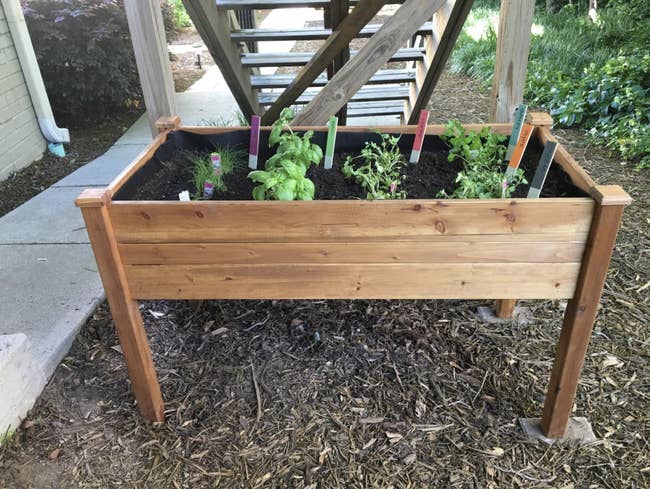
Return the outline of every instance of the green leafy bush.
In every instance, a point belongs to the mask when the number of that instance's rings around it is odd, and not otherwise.
[[[366,190],[367,194],[366,198],[375,200],[392,199],[401,199],[406,198],[406,191],[396,189],[403,179],[401,172],[406,162],[398,146],[399,138],[385,134],[381,134],[381,143],[367,142],[361,152],[360,156],[354,157],[348,156],[342,168],[342,172],[346,178],[353,179]],[[362,165],[354,165],[355,160],[362,160]]]
[[[648,57],[647,48],[650,44],[650,2],[643,0],[608,0],[599,11],[597,23],[592,23],[586,16],[586,2],[566,6],[556,14],[546,16],[540,8],[535,22],[541,24],[532,39],[525,93],[525,98],[534,105],[542,107],[552,113],[558,124],[586,128],[595,141],[621,153],[623,157],[635,161],[646,167],[650,165],[648,107],[650,103]],[[452,54],[451,70],[476,78],[484,86],[491,86],[496,43],[493,29],[489,23],[481,38],[473,39],[466,31],[462,34]],[[494,18],[498,10],[491,1],[478,1],[470,21],[475,24]]]
[[[308,131],[301,137],[293,132],[288,124],[293,117],[292,109],[286,108],[281,113],[280,118],[274,123],[269,139],[269,146],[278,145],[276,153],[265,162],[265,170],[258,170],[250,172],[248,177],[255,182],[261,184],[253,189],[253,199],[258,200],[314,200],[315,184],[306,176],[307,169],[313,164],[318,164],[324,156],[322,150],[318,145],[310,143],[314,131]]]
[[[168,38],[173,38],[182,29],[192,25],[191,20],[181,0],[161,0],[161,6],[166,34]]]
[[[523,171],[519,168],[509,183],[505,181],[504,167],[504,161],[506,150],[504,143],[507,138],[500,134],[491,131],[489,127],[484,127],[480,132],[474,131],[466,131],[459,121],[451,121],[446,124],[446,130],[442,138],[449,146],[448,160],[453,161],[458,159],[462,162],[463,170],[459,172],[455,181],[459,186],[450,197],[468,199],[509,198],[518,185],[526,182]],[[449,197],[443,190],[439,196]]]
[[[59,114],[78,117],[82,114],[90,114],[94,117],[116,109],[137,105],[142,96],[125,13],[122,0],[23,0],[23,9],[27,24],[50,100],[55,111]]]

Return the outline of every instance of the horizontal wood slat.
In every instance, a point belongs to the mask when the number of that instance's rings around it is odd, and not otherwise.
[[[290,52],[288,53],[246,53],[242,54],[241,59],[242,65],[249,67],[297,66],[306,64],[311,60],[315,53],[313,52]],[[424,48],[404,48],[399,50],[388,60],[391,62],[414,61],[422,60],[424,55]],[[351,57],[356,55],[357,51],[351,51]]]
[[[345,242],[305,243],[150,243],[118,245],[124,264],[150,265],[221,264],[265,264],[392,263],[489,263],[506,262],[555,263],[580,262],[584,249],[584,242],[575,241],[543,241],[544,235],[540,241],[509,238],[529,235],[502,235],[494,238],[468,239],[464,237],[450,237],[434,241]],[[568,236],[560,235],[565,240],[569,240]]]
[[[444,235],[542,234],[588,233],[594,202],[588,198],[548,198],[550,199],[471,200],[312,201],[272,202],[241,201],[183,202],[136,202],[114,201],[110,207],[111,217],[118,242],[228,242],[255,241],[259,242],[377,240],[384,238],[419,238]]]
[[[217,7],[224,9],[267,9],[290,8],[325,8],[330,6],[331,0],[216,0]],[[385,4],[400,4],[404,0],[387,0]],[[359,2],[357,0],[349,0],[350,5],[352,6]]]
[[[415,71],[410,69],[397,69],[393,70],[380,70],[371,77],[367,84],[368,85],[399,83],[409,83],[415,80]],[[296,74],[261,74],[259,75],[251,75],[251,84],[253,88],[286,88],[295,78]],[[311,86],[324,86],[327,82],[327,76],[323,74],[314,80]]]
[[[390,87],[363,87],[350,99],[351,103],[369,101],[377,101],[400,100],[407,99],[409,95],[409,88],[405,86],[392,86]],[[261,92],[258,96],[259,103],[262,105],[269,105],[274,103],[279,97],[281,93],[275,92]],[[320,90],[318,89],[307,89],[295,100],[294,104],[305,104],[312,100]],[[404,107],[400,103],[399,108]]]
[[[231,31],[231,39],[241,42],[254,40],[259,41],[306,40],[326,40],[331,34],[333,29],[323,28],[283,29],[257,28],[259,29],[242,29]],[[381,26],[380,24],[367,24],[366,27],[362,28],[357,35],[358,38],[368,38],[375,34]],[[431,34],[433,26],[431,22],[426,22],[416,31],[416,35],[426,35]]]
[[[454,263],[450,264],[330,265],[206,265],[148,266],[129,265],[125,267],[127,277],[133,296],[139,299],[351,299],[427,299],[450,299],[454,298],[477,299],[492,299],[504,296],[514,296],[527,299],[560,299],[573,297],[580,267],[579,263],[540,264],[520,263],[480,264]]]

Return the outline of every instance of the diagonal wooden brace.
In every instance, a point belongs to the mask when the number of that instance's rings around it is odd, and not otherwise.
[[[354,8],[332,32],[326,41],[307,64],[303,68],[270,108],[262,116],[262,124],[270,125],[278,118],[283,108],[291,106],[296,100],[332,62],[338,57],[341,52],[348,48],[349,44],[385,4],[387,0],[360,0]]]
[[[429,18],[444,4],[446,0],[406,0],[393,16],[389,18],[358,52],[328,83],[296,117],[292,125],[324,125],[328,119],[346,104],[350,99],[362,86],[366,84],[373,74],[394,55],[397,50],[410,39],[417,30],[421,19]]]

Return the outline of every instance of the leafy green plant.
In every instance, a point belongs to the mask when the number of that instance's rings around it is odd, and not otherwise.
[[[228,147],[215,147],[213,152],[220,154],[221,164],[221,172],[219,175],[215,174],[210,155],[201,154],[194,152],[187,152],[186,156],[193,166],[193,172],[194,198],[198,200],[203,198],[204,186],[206,182],[213,184],[216,191],[222,192],[228,190],[223,180],[223,176],[232,172],[238,166],[242,165],[246,156],[245,151],[239,149]]]
[[[281,113],[280,117],[273,125],[269,139],[269,147],[278,146],[275,154],[265,162],[265,170],[258,170],[250,172],[248,177],[259,185],[254,188],[252,197],[256,200],[313,200],[315,191],[314,183],[305,174],[312,164],[317,165],[323,157],[322,149],[318,145],[310,143],[314,131],[307,131],[302,137],[292,131],[288,124],[293,117],[293,111],[286,107]]]
[[[504,159],[507,147],[503,144],[507,138],[500,134],[491,131],[489,127],[485,127],[478,131],[466,131],[458,120],[447,122],[445,134],[441,137],[449,145],[448,161],[459,159],[464,167],[458,174],[455,181],[459,185],[450,197],[468,199],[473,198],[483,199],[492,198],[509,198],[518,185],[526,182],[523,170],[518,169],[509,182],[505,182]],[[443,190],[438,194],[442,197],[449,197]]]
[[[359,156],[355,157],[348,156],[342,168],[342,172],[346,178],[355,180],[367,193],[366,198],[375,200],[390,199],[399,199],[406,198],[406,191],[396,189],[404,177],[400,172],[406,164],[404,157],[398,147],[399,137],[392,136],[385,134],[380,134],[382,143],[366,142]],[[354,164],[355,160],[359,160],[363,163],[358,165]]]

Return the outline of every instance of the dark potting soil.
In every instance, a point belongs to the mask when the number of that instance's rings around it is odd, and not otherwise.
[[[401,184],[401,189],[406,191],[409,199],[437,198],[442,189],[450,196],[457,187],[455,179],[462,167],[459,161],[448,162],[446,151],[423,151],[418,164],[407,164],[404,171],[405,179]],[[185,152],[177,151],[160,161],[158,169],[151,175],[141,179],[138,186],[126,195],[118,195],[117,199],[134,200],[178,200],[178,194],[187,189],[193,197],[192,165]],[[315,183],[315,195],[317,200],[332,200],[363,199],[367,197],[365,191],[352,180],[345,178],[341,171],[342,166],[347,156],[356,156],[356,154],[344,153],[335,155],[332,169],[326,171],[322,164],[309,168],[307,176]],[[251,200],[254,184],[247,176],[250,170],[243,160],[231,173],[224,175],[225,191],[215,191],[213,200]],[[541,197],[571,197],[587,195],[572,184],[569,178],[558,165],[552,165],[541,193]],[[543,149],[537,144],[531,141],[522,159],[521,167],[529,184],[519,185],[512,197],[526,197]],[[409,154],[404,156],[408,160]]]

